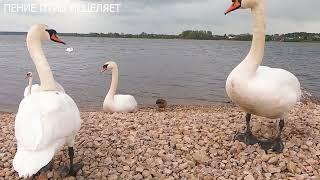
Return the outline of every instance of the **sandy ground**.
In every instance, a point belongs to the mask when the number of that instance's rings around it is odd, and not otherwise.
[[[202,106],[171,106],[164,112],[158,112],[152,107],[141,108],[138,112],[129,114],[93,112],[82,112],[83,126],[76,140],[76,162],[80,161],[84,162],[84,167],[78,174],[77,179],[243,179],[247,180],[256,179],[320,179],[320,105],[311,104],[307,105],[299,105],[291,112],[284,131],[285,148],[283,153],[279,154],[270,153],[266,154],[258,145],[248,146],[233,140],[235,133],[243,130],[245,126],[244,115],[239,109],[230,105]],[[12,168],[12,160],[16,150],[16,144],[14,136],[14,114],[0,113],[0,179],[17,179],[17,175]],[[276,132],[276,121],[253,117],[253,132],[260,137],[272,137]],[[47,175],[54,179],[61,179],[57,173],[57,169],[68,162],[66,147],[56,155],[54,161],[54,170]]]

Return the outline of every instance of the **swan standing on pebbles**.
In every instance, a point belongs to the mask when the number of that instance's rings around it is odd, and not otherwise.
[[[290,111],[299,100],[301,95],[300,84],[297,78],[291,73],[285,70],[276,68],[272,68],[260,65],[263,59],[265,43],[265,14],[264,10],[265,6],[264,0],[232,0],[233,4],[231,6],[225,13],[226,14],[240,8],[250,9],[253,17],[253,38],[250,51],[246,57],[229,75],[226,82],[226,90],[230,99],[247,113],[246,118],[246,132],[237,134],[235,138],[236,139],[249,145],[257,143],[266,151],[270,149],[276,152],[282,152],[284,147],[283,143],[280,136],[284,126],[284,121],[287,117],[288,112]],[[279,124],[279,130],[277,135],[274,139],[268,140],[258,140],[251,132],[250,124],[251,114],[273,119],[280,119]]]
[[[42,41],[51,40],[59,43],[66,44],[59,39],[55,30],[49,29],[46,25],[38,24],[31,27],[27,36],[27,45],[29,52],[39,74],[41,84],[37,93],[32,93],[21,101],[15,120],[15,135],[17,142],[17,151],[13,160],[13,167],[18,173],[20,177],[27,177],[40,175],[52,167],[52,160],[56,152],[62,148],[65,143],[68,145],[68,152],[70,160],[70,166],[63,169],[62,173],[75,176],[78,170],[82,169],[82,165],[73,163],[75,137],[80,128],[81,124],[80,113],[77,106],[71,97],[60,91],[58,87],[46,58],[42,50]]]
[[[101,72],[103,72],[107,70],[111,70],[112,74],[112,79],[110,88],[105,98],[103,105],[103,110],[107,112],[134,112],[138,109],[136,100],[135,99],[132,95],[115,95],[116,93],[117,88],[118,84],[118,68],[116,63],[112,61],[109,61],[103,65]]]

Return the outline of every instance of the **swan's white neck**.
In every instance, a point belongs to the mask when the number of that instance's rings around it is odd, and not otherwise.
[[[257,68],[261,65],[263,58],[264,54],[265,42],[265,16],[264,5],[264,1],[262,0],[258,5],[251,9],[252,14],[253,18],[253,38],[250,51],[249,52],[247,56],[240,65],[240,67],[245,67],[247,72],[251,74],[256,72]]]
[[[32,85],[33,77],[29,77],[29,87],[28,85],[29,92],[29,96],[31,93]]]
[[[42,47],[41,40],[36,38],[34,39],[33,39],[29,37],[27,39],[27,44],[28,50],[33,61],[35,65],[40,79],[40,84],[41,90],[46,91],[52,91],[57,90],[57,89],[53,75],[47,60],[43,52]]]
[[[116,93],[117,88],[118,84],[118,68],[116,67],[115,66],[112,70],[112,79],[110,88],[106,97],[109,98],[113,99],[113,98]]]

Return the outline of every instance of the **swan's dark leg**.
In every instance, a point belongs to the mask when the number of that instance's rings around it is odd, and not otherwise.
[[[271,149],[275,152],[277,153],[281,153],[283,151],[284,147],[284,145],[281,139],[281,134],[283,130],[284,126],[284,119],[280,119],[279,124],[279,130],[277,135],[276,138],[275,138],[271,140],[263,140],[259,141],[259,143],[262,149],[267,153],[268,150]]]
[[[237,133],[235,137],[235,140],[237,140],[244,143],[248,145],[252,145],[258,143],[258,139],[252,134],[250,125],[251,115],[252,114],[247,113],[246,116],[246,132],[242,133]]]
[[[78,163],[74,164],[73,162],[74,154],[74,148],[72,147],[68,147],[68,153],[70,161],[70,164],[68,168],[68,166],[64,167],[63,168],[60,173],[60,175],[64,177],[67,176],[73,176],[75,177],[77,173],[81,168],[82,170],[83,164]]]
[[[46,178],[46,173],[48,173],[48,171],[52,171],[53,167],[53,160],[51,160],[47,165],[43,167],[34,175],[33,175],[31,179],[37,179],[41,176],[45,176]]]

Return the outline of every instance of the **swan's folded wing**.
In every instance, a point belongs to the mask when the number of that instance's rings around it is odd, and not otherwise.
[[[22,147],[27,149],[34,150],[43,148],[49,145],[62,138],[65,138],[74,135],[80,128],[81,121],[80,120],[80,114],[78,109],[73,100],[67,95],[63,93],[53,92],[42,92],[33,94],[24,99],[20,104],[15,123],[15,133],[18,144]]]
[[[30,105],[30,96],[28,96],[22,100],[19,106],[18,112],[15,119],[15,136],[17,140],[18,146],[27,149],[33,150],[37,149],[37,145],[40,141],[42,137],[42,134],[41,115],[40,111],[36,111],[37,107],[33,106]],[[34,108],[35,110],[32,109]]]
[[[123,112],[134,112],[137,108],[137,103],[135,99],[132,95],[124,95],[118,94],[120,95],[115,95],[114,98],[115,105],[117,110]]]

